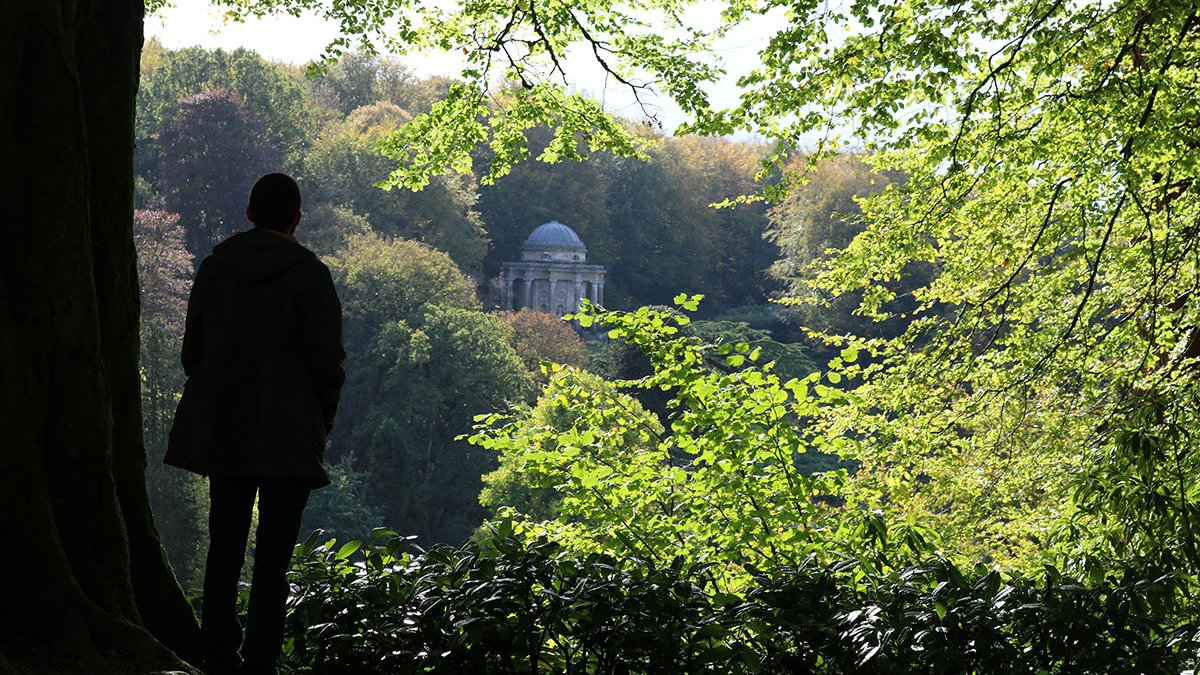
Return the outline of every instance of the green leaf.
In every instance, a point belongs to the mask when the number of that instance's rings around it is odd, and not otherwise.
[[[340,560],[346,560],[348,557],[361,548],[362,542],[358,540],[353,540],[346,543],[339,548],[335,555],[336,558]]]
[[[944,601],[934,600],[934,608],[937,615],[940,620],[944,619],[946,615],[948,610],[947,606]]]

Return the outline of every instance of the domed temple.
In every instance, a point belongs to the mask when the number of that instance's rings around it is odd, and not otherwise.
[[[535,228],[521,247],[521,262],[503,262],[502,275],[504,287],[503,308],[514,310],[526,307],[560,316],[576,311],[581,300],[586,298],[595,304],[603,304],[605,270],[603,266],[586,264],[587,249],[573,228],[556,221],[552,221]]]

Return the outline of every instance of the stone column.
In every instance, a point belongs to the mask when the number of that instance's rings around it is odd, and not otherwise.
[[[523,297],[522,308],[531,307],[532,303],[531,292],[532,284],[532,280],[530,277],[530,271],[527,270],[523,279],[524,287],[522,295]]]
[[[595,290],[595,294],[597,297],[595,303],[602,306],[604,302],[604,293],[603,295],[604,287],[604,281],[605,280],[601,279],[596,282]]]
[[[556,304],[557,296],[556,296],[557,280],[552,271],[549,276],[549,296],[547,306],[547,311],[552,314],[556,313]]]
[[[581,299],[582,299],[582,283],[577,274],[575,279],[573,296],[571,300],[572,307],[572,311],[578,311]]]

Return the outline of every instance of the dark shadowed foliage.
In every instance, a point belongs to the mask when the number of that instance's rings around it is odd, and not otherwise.
[[[301,547],[291,576],[298,589],[289,602],[287,666],[327,674],[380,673],[773,673],[856,674],[1179,673],[1194,656],[1197,625],[1169,620],[1171,579],[1115,575],[1091,586],[1047,568],[1041,575],[1005,577],[984,567],[962,569],[940,558],[884,575],[863,570],[851,559],[830,567],[808,562],[767,573],[752,569],[752,582],[740,589],[716,588],[705,564],[653,564],[634,558],[571,554],[551,543],[512,536],[511,525],[502,523],[478,542],[461,548],[437,547],[414,556],[403,553],[401,538],[377,546],[323,541],[317,532]]]

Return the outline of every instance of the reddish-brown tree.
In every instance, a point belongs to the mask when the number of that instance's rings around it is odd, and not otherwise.
[[[268,127],[259,115],[245,104],[239,95],[229,89],[213,89],[190,96],[180,101],[178,118],[159,132],[157,139],[162,152],[159,173],[165,204],[170,211],[180,214],[185,231],[188,249],[195,257],[197,263],[211,252],[212,247],[235,232],[249,228],[245,215],[248,188],[260,175],[283,169],[283,152],[269,141]]]
[[[540,371],[541,362],[546,361],[579,367],[585,366],[588,361],[588,353],[583,341],[570,325],[557,316],[526,308],[514,313],[505,313],[501,315],[504,320],[513,330],[511,344],[526,366],[542,384],[548,380]]]
[[[147,487],[158,531],[176,575],[187,588],[198,588],[202,579],[203,557],[206,546],[207,483],[197,475],[162,464],[176,405],[185,377],[179,357],[184,329],[187,299],[191,285],[193,257],[186,249],[184,229],[177,214],[155,209],[140,209],[134,212],[136,246],[141,296],[141,315],[140,324],[143,436],[147,457]]]

